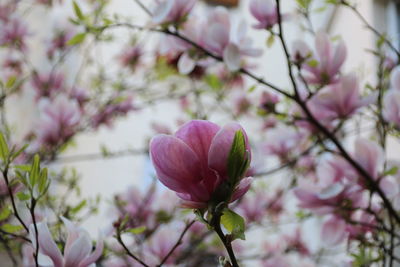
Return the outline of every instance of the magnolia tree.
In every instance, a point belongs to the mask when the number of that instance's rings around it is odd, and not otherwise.
[[[0,109],[0,239],[3,261],[18,266],[217,266],[397,266],[400,262],[400,162],[387,157],[387,141],[398,139],[400,126],[400,52],[387,35],[376,30],[362,15],[350,0],[328,0],[316,12],[313,0],[296,0],[293,10],[282,12],[282,0],[250,0],[243,3],[250,12],[255,33],[269,37],[267,43],[253,43],[240,16],[221,6],[208,6],[197,0],[176,0],[132,1],[132,10],[139,8],[148,19],[136,24],[133,18],[110,12],[108,0],[67,2],[47,0],[25,1],[5,0],[0,3]],[[147,137],[142,150],[127,149],[122,151],[103,148],[103,154],[68,159],[78,160],[148,153],[156,172],[149,186],[130,187],[111,198],[86,198],[79,190],[80,176],[76,169],[54,167],[54,163],[64,159],[63,153],[73,145],[77,136],[114,125],[116,120],[130,113],[139,121],[142,109],[167,101],[181,110],[170,114],[177,123],[175,129],[154,118],[153,127],[154,136]],[[376,46],[365,52],[376,57],[368,63],[373,70],[374,82],[366,83],[358,72],[343,72],[347,54],[346,43],[316,28],[309,16],[332,6],[349,10],[376,38]],[[270,48],[273,42],[283,51],[285,67],[280,71],[286,72],[290,87],[277,86],[252,61]],[[93,237],[81,225],[88,217],[95,216],[102,201],[108,206],[108,227]],[[46,31],[32,23],[35,10],[47,15],[60,8],[72,9],[74,13],[58,12],[54,22],[55,29]],[[296,24],[312,42],[288,41],[284,29],[290,24]],[[116,46],[119,52],[105,64],[96,49]],[[26,106],[32,106],[23,116],[8,116]],[[123,43],[116,36],[122,31],[128,42]],[[372,131],[364,132],[365,126],[372,125]],[[27,130],[15,127],[22,122]]]

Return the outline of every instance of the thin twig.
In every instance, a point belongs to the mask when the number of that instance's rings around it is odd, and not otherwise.
[[[188,223],[182,232],[174,246],[172,247],[168,253],[162,260],[158,266],[159,267],[161,267],[168,259],[173,253],[176,249],[182,242],[182,240],[184,236],[189,229],[195,222],[195,220],[192,220],[189,224]]]

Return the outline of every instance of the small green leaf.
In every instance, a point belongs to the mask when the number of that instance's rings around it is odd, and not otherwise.
[[[248,90],[249,93],[253,92],[257,87],[256,83],[255,85],[251,86]]]
[[[11,214],[11,210],[10,208],[6,206],[6,207],[3,208],[0,212],[0,221],[6,220],[10,215]]]
[[[14,168],[18,169],[24,172],[30,172],[31,168],[31,165],[23,164],[19,165],[14,165]]]
[[[0,131],[0,156],[3,161],[7,161],[6,160],[8,157],[9,153],[9,149],[3,134]]]
[[[313,67],[317,67],[319,63],[318,61],[313,59],[313,60],[308,61],[307,64],[308,66]]]
[[[10,233],[14,233],[19,231],[23,229],[23,227],[24,226],[20,225],[4,224],[0,226],[1,229],[6,232]]]
[[[83,200],[79,203],[73,208],[71,210],[72,213],[76,213],[80,211],[80,210],[86,206],[87,202],[87,200]]]
[[[84,16],[80,8],[76,2],[74,1],[73,0],[73,5],[74,11],[77,17],[81,20],[85,19],[84,18]]]
[[[30,195],[23,192],[18,192],[16,195],[19,200],[21,201],[25,201],[29,199],[30,199]]]
[[[34,157],[31,167],[29,175],[29,181],[32,188],[35,186],[39,178],[40,172],[40,159],[39,155],[36,154]]]
[[[396,175],[398,171],[398,167],[396,166],[393,167],[389,169],[390,170],[385,171],[383,175],[385,176],[390,175]]]
[[[242,131],[238,130],[235,134],[234,140],[233,140],[228,158],[228,162],[227,162],[229,181],[231,182],[231,186],[235,186],[246,170],[249,164],[248,157],[248,151],[246,151],[246,142],[245,137]]]
[[[230,232],[233,238],[233,240],[238,238],[244,240],[245,240],[245,222],[244,218],[240,216],[240,215],[229,209],[224,209],[223,214],[221,217],[221,222],[225,229]]]
[[[86,36],[86,33],[78,33],[69,40],[68,39],[67,45],[71,46],[79,44],[83,42]]]
[[[25,145],[21,148],[15,152],[12,153],[11,160],[12,161],[20,155],[21,153],[25,151],[25,150],[28,146],[27,144]]]
[[[209,86],[213,89],[217,91],[221,89],[223,86],[223,84],[217,75],[211,74],[210,74],[206,76],[205,77],[204,79],[208,86]]]
[[[272,47],[273,43],[274,45],[275,39],[274,35],[271,34],[267,39],[266,44],[268,48]]]
[[[127,232],[129,232],[136,235],[139,234],[144,233],[142,232],[146,231],[146,227],[145,226],[141,226],[141,227],[132,228],[127,230]]]
[[[17,79],[17,78],[16,76],[12,76],[10,77],[9,77],[5,85],[6,88],[10,88],[13,87],[13,86],[15,83]]]

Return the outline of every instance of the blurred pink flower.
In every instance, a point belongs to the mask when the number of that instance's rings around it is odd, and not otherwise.
[[[52,71],[48,73],[34,73],[34,74],[32,78],[32,85],[36,92],[36,96],[38,100],[40,98],[43,97],[52,97],[64,89],[64,76],[62,73],[58,73]]]
[[[158,135],[151,140],[150,147],[150,155],[159,180],[170,189],[176,192],[183,201],[184,206],[195,208],[205,208],[214,195],[216,190],[224,181],[228,180],[228,156],[230,152],[233,140],[236,132],[240,131],[246,136],[242,127],[235,123],[228,124],[221,128],[217,125],[207,121],[195,120],[185,124],[176,132],[174,136],[166,135]],[[251,178],[245,178],[240,181],[231,197],[230,201],[234,201],[243,195],[250,187]],[[250,148],[246,137],[246,149],[250,155]]]
[[[64,249],[64,255],[62,255],[57,245],[54,241],[49,230],[46,222],[41,222],[37,223],[37,227],[39,240],[39,253],[50,258],[54,267],[87,267],[96,262],[101,255],[103,250],[103,243],[102,238],[98,240],[95,250],[91,254],[92,248],[92,243],[88,233],[65,218],[62,219],[68,231],[68,235]],[[32,240],[32,245],[35,250],[36,240],[35,229],[32,223],[29,228],[30,239]]]
[[[0,32],[0,46],[8,46],[12,48],[16,48],[18,50],[24,51],[27,49],[25,41],[26,41],[25,38],[29,35],[28,30],[25,24],[20,20],[16,18],[13,18],[4,23],[4,25],[0,25],[3,28]]]
[[[157,5],[154,10],[152,17],[152,22],[156,24],[173,23],[179,23],[183,21],[188,14],[192,9],[196,3],[196,0],[157,0]]]
[[[386,120],[391,123],[393,123],[396,127],[400,127],[400,67],[397,67],[392,70],[391,75],[391,89],[385,94],[383,104],[384,102],[383,109],[383,115],[385,119]]]
[[[252,0],[250,3],[250,11],[251,13],[258,22],[259,23],[252,26],[257,29],[268,29],[275,25],[278,21],[278,16],[277,7],[275,1],[271,0]]]
[[[316,118],[323,121],[330,121],[339,118],[345,118],[353,114],[359,107],[365,106],[374,102],[376,94],[372,94],[367,97],[363,97],[361,96],[356,76],[352,75],[348,75],[342,77],[336,84],[328,85],[322,89],[308,101],[307,105]]]
[[[312,56],[309,61],[305,62],[301,67],[305,70],[304,77],[307,82],[313,84],[329,84],[334,83],[337,81],[341,66],[342,66],[346,58],[347,54],[346,46],[342,41],[334,47],[330,40],[328,35],[322,31],[320,31],[316,34],[315,45],[317,54]]]
[[[66,95],[61,94],[52,100],[46,98],[42,98],[39,103],[40,113],[40,118],[34,131],[35,131],[39,145],[50,145],[52,146],[57,145],[71,137],[76,132],[81,116],[81,112],[78,104],[76,100],[69,99]]]
[[[242,64],[242,56],[249,56],[256,57],[261,55],[262,51],[258,49],[252,48],[252,40],[246,36],[246,32],[247,28],[246,23],[242,22],[235,27],[231,27],[231,21],[228,10],[222,7],[216,7],[208,17],[207,24],[207,31],[205,37],[205,47],[217,55],[223,58],[224,62],[230,71],[236,71],[240,69]]]

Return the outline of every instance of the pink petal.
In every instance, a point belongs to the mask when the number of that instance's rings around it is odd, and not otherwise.
[[[242,197],[250,188],[253,178],[251,177],[247,177],[243,179],[242,179],[237,187],[236,187],[231,199],[231,202],[233,202]]]
[[[166,22],[168,19],[169,14],[170,14],[173,9],[174,4],[174,0],[165,0],[157,5],[157,6],[153,13],[153,17],[152,19],[153,23],[158,24]]]
[[[54,265],[54,267],[63,267],[63,258],[61,253],[59,249],[53,239],[46,223],[44,222],[40,222],[36,224],[38,231],[39,242],[39,246],[41,253],[49,257],[52,261]],[[36,244],[35,233],[34,225],[32,223],[29,228],[30,232],[31,240],[33,244]]]
[[[337,74],[340,68],[344,62],[346,58],[347,54],[347,49],[344,43],[345,42],[340,42],[336,48],[335,51],[332,61],[331,65],[329,66],[330,70],[330,75],[334,75]]]
[[[165,135],[158,135],[151,140],[150,145],[150,155],[158,177],[163,184],[172,190],[179,192],[185,192],[191,184],[197,183],[201,181],[201,163],[195,152],[185,143],[180,139],[176,137]]]
[[[89,254],[92,248],[92,244],[90,239],[86,232],[81,232],[79,238],[72,243],[69,250],[64,253],[65,260],[65,264],[64,267],[74,267],[79,266],[80,262],[84,260]]]
[[[178,67],[179,73],[186,75],[192,72],[196,65],[196,62],[192,59],[190,57],[187,53],[184,53],[179,59],[178,63]]]
[[[382,149],[379,145],[373,142],[366,139],[360,138],[355,141],[355,159],[373,178],[377,178],[378,172],[382,170],[384,162],[384,153]]]
[[[224,49],[223,54],[223,58],[225,63],[230,71],[236,71],[240,69],[240,62],[241,64],[240,55],[240,51],[238,47],[234,44],[231,43]]]
[[[390,78],[392,88],[396,90],[400,90],[400,66],[399,66],[392,70]]]
[[[96,245],[96,247],[93,253],[82,261],[79,265],[79,267],[86,267],[93,263],[94,263],[99,259],[102,254],[104,246],[104,243],[102,237],[100,236]]]
[[[202,163],[202,167],[207,167],[208,163],[208,155],[212,141],[215,136],[220,129],[219,126],[211,122],[203,120],[193,120],[180,127],[180,129],[176,132],[175,136],[180,139],[184,142],[195,152]]]
[[[338,245],[340,243],[345,240],[346,234],[346,224],[343,220],[333,217],[324,223],[322,229],[322,239],[325,245],[330,246]]]
[[[328,66],[329,61],[331,57],[331,46],[329,38],[327,34],[322,31],[319,31],[316,36],[316,38],[315,43],[317,52],[319,56],[320,61],[322,66]]]

